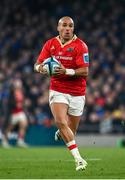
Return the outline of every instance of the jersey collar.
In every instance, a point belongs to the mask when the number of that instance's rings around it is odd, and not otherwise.
[[[63,45],[58,35],[56,38],[60,44],[62,48],[63,47],[66,46],[66,45],[71,43],[73,41],[77,39],[77,36],[75,34],[72,39],[68,41],[64,44]]]

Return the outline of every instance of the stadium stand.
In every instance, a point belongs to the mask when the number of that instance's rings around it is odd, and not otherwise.
[[[0,0],[0,18],[1,16],[0,25],[0,129],[2,129],[7,117],[8,108],[7,103],[11,82],[17,79],[21,79],[23,83],[26,98],[25,99],[25,109],[29,119],[29,124],[39,124],[48,128],[49,127],[53,126],[53,119],[48,104],[48,90],[49,82],[48,78],[37,73],[34,73],[33,68],[34,63],[39,53],[44,42],[49,38],[56,35],[56,24],[58,19],[63,16],[68,15],[74,19],[76,26],[75,33],[87,43],[90,53],[90,74],[88,79],[88,83],[85,109],[80,123],[79,132],[110,133],[125,133],[125,72],[125,62],[124,57],[125,51],[125,47],[124,43],[125,39],[125,0],[111,0],[107,1],[103,0],[91,0],[83,1],[79,0],[75,1],[51,0],[46,1],[42,0],[29,0],[18,0],[14,1],[8,0]]]

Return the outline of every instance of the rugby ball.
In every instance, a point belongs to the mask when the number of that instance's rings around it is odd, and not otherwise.
[[[55,69],[58,67],[60,67],[60,62],[53,57],[52,57],[45,59],[43,63],[43,69],[45,69],[46,70],[48,75],[50,76],[55,74]]]

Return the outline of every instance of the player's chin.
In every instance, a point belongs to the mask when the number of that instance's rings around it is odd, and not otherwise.
[[[71,35],[69,34],[65,34],[64,37],[65,40],[70,40],[71,39]]]

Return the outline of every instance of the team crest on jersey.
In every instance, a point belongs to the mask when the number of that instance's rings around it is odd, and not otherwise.
[[[68,53],[69,52],[71,52],[75,49],[72,47],[71,47],[67,48]]]
[[[59,52],[59,55],[62,55],[62,52]]]
[[[56,48],[53,46],[49,49],[54,50]]]
[[[84,53],[83,55],[83,59],[84,63],[89,63],[89,54],[88,53]]]

